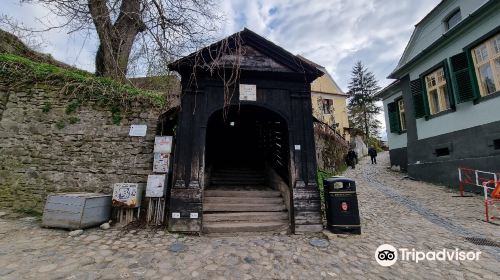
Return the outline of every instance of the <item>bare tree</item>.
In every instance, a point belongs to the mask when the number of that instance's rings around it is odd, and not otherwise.
[[[6,15],[0,15],[0,28],[12,34],[23,41],[28,47],[35,51],[41,51],[47,44],[41,36],[35,32],[34,32],[28,28],[22,23]]]
[[[146,67],[153,65],[162,65],[205,44],[216,29],[222,17],[218,14],[213,0],[21,0],[21,3],[30,3],[43,5],[53,13],[65,20],[62,24],[49,26],[39,31],[65,27],[72,32],[83,30],[95,30],[100,43],[95,58],[96,74],[119,80],[124,80],[130,65],[131,53],[136,63],[147,63]]]

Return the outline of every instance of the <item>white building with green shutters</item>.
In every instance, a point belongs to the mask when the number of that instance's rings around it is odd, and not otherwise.
[[[397,66],[388,77],[397,80],[376,94],[383,102],[387,126],[388,142],[390,150],[391,164],[401,166],[412,177],[426,181],[454,186],[458,185],[457,167],[464,167],[500,173],[500,0],[443,0],[417,24],[406,48]]]

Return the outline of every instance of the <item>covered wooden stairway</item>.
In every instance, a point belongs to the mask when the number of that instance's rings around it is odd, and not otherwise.
[[[257,167],[227,167],[214,170],[211,177],[211,185],[204,191],[203,206],[203,232],[208,233],[262,232],[277,232],[284,231],[289,229],[289,216],[280,192],[271,188],[266,185],[265,172]]]

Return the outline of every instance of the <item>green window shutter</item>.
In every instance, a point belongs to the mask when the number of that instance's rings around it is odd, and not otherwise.
[[[412,96],[413,101],[414,111],[415,118],[421,118],[425,116],[426,114],[425,106],[424,101],[424,97],[422,88],[422,84],[420,79],[410,81],[410,88]]]
[[[456,103],[454,95],[454,93],[451,80],[450,68],[449,68],[447,60],[444,60],[443,63],[443,67],[446,80],[446,86],[448,94],[449,103],[452,110],[455,110],[456,108]]]
[[[388,108],[388,114],[389,120],[390,132],[395,133],[400,133],[401,131],[400,123],[399,118],[399,113],[398,106],[396,102],[392,102],[387,104]]]
[[[458,103],[469,101],[475,99],[476,95],[473,89],[471,74],[469,70],[469,65],[466,53],[462,52],[450,58],[452,75],[453,77],[453,84],[455,96]]]

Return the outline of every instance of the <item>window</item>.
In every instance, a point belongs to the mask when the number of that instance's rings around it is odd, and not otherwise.
[[[405,110],[404,103],[403,99],[399,100],[398,103],[399,116],[401,131],[406,131],[406,123]]]
[[[435,150],[435,153],[437,157],[447,156],[450,155],[450,152],[448,147],[444,147],[446,148],[439,148]]]
[[[474,64],[475,72],[479,85],[480,95],[485,96],[500,90],[500,34],[497,34],[476,47],[471,52]]]
[[[322,110],[323,114],[332,114],[333,108],[333,100],[331,99],[322,99]]]
[[[389,123],[390,132],[395,133],[401,133],[406,131],[406,119],[404,103],[403,99],[400,99],[393,102],[387,104],[388,111]]]
[[[454,12],[444,21],[445,23],[446,30],[448,30],[452,28],[460,22],[462,18],[461,19],[461,15],[460,10],[458,10]]]
[[[493,145],[495,150],[499,150],[500,148],[500,139],[494,139],[493,141]]]
[[[427,98],[428,96],[430,114],[436,114],[443,111],[450,109],[450,103],[448,94],[447,90],[446,79],[443,67],[442,67],[424,77],[427,91]]]

